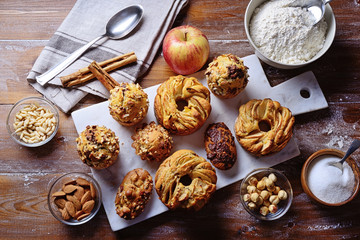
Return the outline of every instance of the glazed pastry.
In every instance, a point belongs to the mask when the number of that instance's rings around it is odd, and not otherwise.
[[[192,133],[199,129],[205,122],[209,116],[211,111],[210,98],[210,91],[204,86],[194,77],[186,77],[179,75],[170,78],[159,86],[154,104],[155,114],[158,122],[171,133],[178,135],[187,135]]]
[[[135,133],[132,137],[133,141],[132,146],[135,150],[136,154],[140,156],[142,160],[154,161],[161,162],[170,155],[171,150],[173,146],[173,140],[167,130],[160,125],[155,124],[153,121],[149,124],[144,123],[142,127],[136,128]]]
[[[153,185],[152,178],[148,171],[138,168],[127,173],[118,189],[115,200],[116,213],[121,217],[127,220],[131,220],[135,218],[140,215],[143,211],[151,196]]]
[[[218,123],[214,123],[209,125],[205,132],[205,139],[204,137],[205,144],[205,148],[207,155],[207,157],[215,167],[222,170],[226,170],[231,168],[235,164],[237,155],[235,143],[234,138],[230,130],[222,121]]]
[[[178,150],[165,160],[159,167],[156,173],[155,182],[155,187],[160,200],[170,209],[172,210],[176,209],[199,210],[206,204],[216,189],[217,176],[215,170],[211,165],[211,164],[191,150]]]
[[[288,108],[281,106],[279,102],[268,99],[262,100],[251,100],[239,108],[239,114],[235,123],[235,135],[242,147],[254,155],[261,156],[280,151],[284,148],[291,138],[293,133],[292,130],[295,120],[291,112]]]
[[[129,83],[124,82],[110,91],[109,105],[110,115],[122,125],[126,126],[130,126],[134,125],[138,123],[144,119],[147,113],[149,104],[148,97],[139,84]]]
[[[234,97],[240,93],[247,85],[248,81],[248,77],[247,67],[243,64],[243,60],[236,56],[232,54],[224,54],[215,58],[209,65],[205,73],[207,80],[208,85],[213,94],[221,98],[230,98]]]
[[[119,152],[119,141],[114,132],[107,128],[103,126],[102,127],[95,125],[91,126],[87,126],[85,130],[81,132],[79,136],[76,140],[77,144],[77,150],[80,157],[83,162],[89,166],[96,169],[101,169],[106,168],[112,165],[117,159]]]

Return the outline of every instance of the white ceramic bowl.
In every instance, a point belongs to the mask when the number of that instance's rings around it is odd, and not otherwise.
[[[7,121],[6,125],[9,133],[14,140],[18,143],[24,146],[29,147],[38,147],[43,145],[49,142],[56,134],[59,127],[59,113],[57,109],[54,104],[51,103],[51,102],[44,98],[38,97],[28,97],[21,100],[14,104],[14,105],[11,109],[7,117]],[[31,105],[31,104],[35,104],[46,109],[47,109],[54,114],[55,120],[55,128],[51,134],[47,136],[44,140],[37,142],[32,143],[26,142],[22,139],[20,137],[16,132],[14,125],[15,120],[15,116],[26,106]]]
[[[315,61],[325,54],[330,47],[335,37],[336,29],[336,23],[334,14],[329,4],[326,5],[326,10],[324,16],[326,23],[327,21],[328,28],[324,45],[322,49],[310,60],[304,63],[298,64],[285,64],[271,59],[262,54],[251,39],[250,34],[249,27],[251,18],[254,10],[268,0],[251,0],[248,5],[245,13],[244,22],[245,29],[248,40],[251,46],[255,49],[255,53],[258,57],[260,59],[264,62],[271,66],[282,69],[293,69],[305,66]]]

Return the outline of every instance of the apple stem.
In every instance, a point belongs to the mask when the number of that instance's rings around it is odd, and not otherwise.
[[[184,36],[185,41],[187,41],[187,36],[188,32],[186,32],[185,31]]]

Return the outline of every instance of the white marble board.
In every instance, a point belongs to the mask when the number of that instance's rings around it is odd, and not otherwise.
[[[245,64],[249,69],[249,82],[245,90],[233,99],[222,100],[211,94],[212,111],[209,118],[202,128],[189,136],[174,136],[174,147],[173,152],[180,149],[190,149],[206,159],[203,140],[204,132],[209,123],[222,121],[229,127],[234,134],[234,125],[239,106],[251,99],[260,99],[268,97],[278,101],[284,106],[288,107],[295,115],[329,107],[315,77],[311,72],[307,72],[274,87],[270,86],[258,59],[254,54],[243,58]],[[156,191],[154,190],[150,201],[141,215],[133,220],[124,220],[116,214],[114,202],[117,189],[126,173],[134,168],[143,168],[149,171],[154,180],[159,163],[151,163],[142,160],[135,154],[135,150],[131,146],[132,142],[131,137],[134,131],[134,127],[124,127],[117,123],[110,115],[108,109],[108,101],[100,103],[73,112],[72,115],[75,126],[78,133],[84,130],[87,125],[103,125],[113,130],[120,139],[120,152],[117,163],[107,169],[99,170],[91,169],[95,178],[100,184],[103,197],[102,201],[110,224],[113,231],[119,230],[167,211],[167,209],[158,198]],[[295,157],[301,154],[295,142],[293,138],[280,153],[264,157],[255,157],[244,151],[236,140],[237,154],[237,163],[229,170],[224,171],[216,169],[218,179],[217,190],[242,179],[248,173],[254,169],[262,167],[270,167]],[[148,95],[150,104],[148,113],[143,122],[156,121],[154,114],[153,103],[158,85],[144,89]],[[207,87],[203,71],[194,75]],[[310,92],[310,98],[303,98],[300,94],[301,89]]]

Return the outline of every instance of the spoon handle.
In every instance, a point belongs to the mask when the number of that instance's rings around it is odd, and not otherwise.
[[[351,145],[348,150],[345,154],[344,156],[340,162],[343,163],[349,156],[350,155],[357,149],[360,147],[360,140],[356,139],[351,143]]]
[[[49,81],[71,64],[77,59],[89,48],[96,42],[100,40],[102,38],[106,36],[104,35],[103,35],[96,38],[77,50],[67,57],[64,61],[57,65],[56,65],[41,75],[37,76],[36,80],[39,84],[43,86]]]

